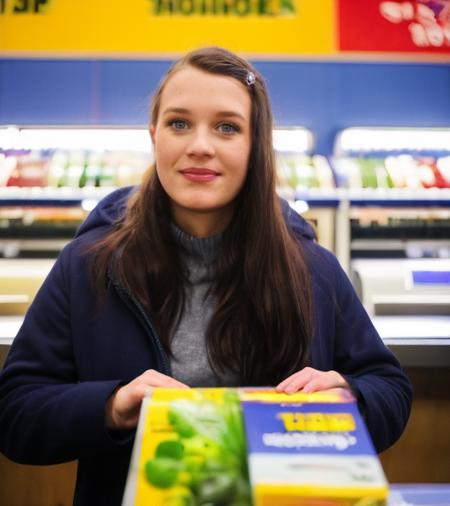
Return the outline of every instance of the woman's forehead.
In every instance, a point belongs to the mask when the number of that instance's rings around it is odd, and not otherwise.
[[[186,66],[170,76],[166,82],[161,95],[160,112],[168,108],[181,108],[188,109],[206,105],[212,107],[226,110],[230,109],[236,109],[246,116],[250,114],[251,104],[251,99],[247,87],[242,83],[233,77],[204,71],[191,66]]]

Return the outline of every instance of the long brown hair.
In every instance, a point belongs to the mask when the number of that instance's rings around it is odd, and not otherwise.
[[[266,86],[261,76],[247,61],[221,48],[211,47],[193,51],[172,66],[161,82],[152,102],[151,124],[157,123],[162,92],[167,82],[174,73],[189,65],[206,72],[233,77],[246,86],[252,100],[251,117],[252,144],[246,181],[236,199],[232,221],[224,233],[215,267],[215,282],[212,289],[215,305],[206,333],[206,344],[210,363],[215,371],[230,369],[240,374],[244,385],[273,385],[307,364],[313,327],[312,297],[308,270],[300,242],[293,236],[284,219],[276,192],[275,158],[272,141],[273,122]],[[184,309],[184,285],[187,281],[186,271],[172,236],[170,202],[153,168],[146,173],[141,187],[131,198],[124,216],[107,236],[95,245],[95,255],[92,273],[96,287],[104,289],[107,270],[112,267],[116,278],[142,305],[152,318],[166,353],[171,356],[171,340]],[[256,77],[255,82],[249,84],[249,71]]]

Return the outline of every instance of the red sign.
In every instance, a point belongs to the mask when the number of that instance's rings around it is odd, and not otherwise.
[[[442,54],[450,54],[450,0],[385,1],[379,0],[339,0],[339,50],[345,51],[416,52]]]

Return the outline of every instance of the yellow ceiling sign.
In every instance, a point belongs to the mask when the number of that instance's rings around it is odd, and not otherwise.
[[[236,51],[254,54],[290,55],[303,54],[319,55],[335,53],[335,0],[97,0],[0,0],[0,54],[52,52],[67,57],[72,52],[104,53],[112,55],[122,53],[163,54],[183,52],[192,48],[207,45],[220,45]]]

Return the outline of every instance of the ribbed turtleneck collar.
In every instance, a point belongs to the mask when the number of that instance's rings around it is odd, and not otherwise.
[[[171,228],[176,242],[181,245],[188,255],[200,260],[210,263],[215,260],[222,238],[222,234],[220,234],[202,238],[197,238],[186,233],[173,223],[172,223]]]

